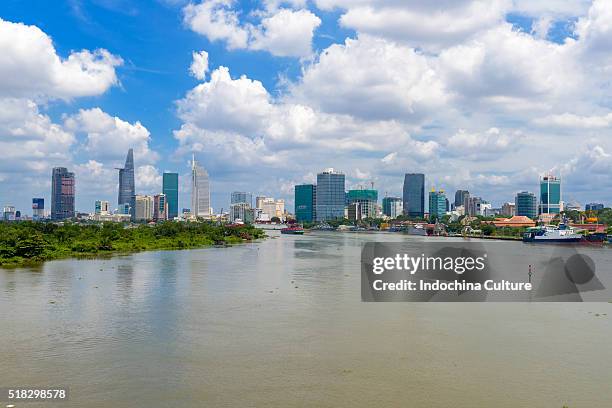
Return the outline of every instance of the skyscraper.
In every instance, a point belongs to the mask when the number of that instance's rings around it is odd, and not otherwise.
[[[296,220],[299,222],[313,222],[316,218],[315,205],[316,207],[316,186],[311,184],[306,184],[304,185],[296,185],[294,189],[295,197],[295,210]]]
[[[377,190],[365,189],[361,189],[357,190],[348,190],[348,203],[349,207],[353,204],[359,203],[358,210],[361,213],[354,219],[375,218],[376,216],[376,208],[377,204],[378,194]]]
[[[196,162],[194,154],[192,157],[192,183],[191,212],[197,217],[210,217],[210,192],[209,177],[207,171]]]
[[[534,219],[537,217],[537,200],[535,194],[527,191],[517,193],[515,203],[515,211],[517,216],[525,216]]]
[[[465,205],[464,204],[466,195],[469,195],[469,191],[465,190],[458,190],[455,192],[454,207],[455,208]]]
[[[444,215],[446,211],[446,205],[447,201],[445,193],[442,190],[438,191],[432,190],[429,194],[429,213],[430,217],[438,219]]]
[[[135,202],[135,221],[151,221],[154,217],[154,197],[145,195],[137,195]]]
[[[108,215],[110,211],[110,205],[108,201],[102,200],[96,200],[95,203],[95,214],[104,215]]]
[[[252,194],[247,192],[232,192],[231,195],[231,204],[247,203],[251,208],[252,206]]]
[[[33,198],[32,201],[33,219],[35,220],[39,220],[44,218],[44,213],[45,207],[44,202],[44,198]]]
[[[163,186],[162,190],[166,197],[168,208],[168,219],[171,220],[178,216],[178,190],[179,186],[178,179],[178,173],[163,173]]]
[[[340,218],[344,218],[344,211],[346,198],[345,185],[345,174],[337,172],[332,168],[330,168],[317,175],[316,198],[315,216],[317,221],[326,221]]]
[[[397,197],[384,197],[382,201],[382,207],[383,215],[387,216],[391,218],[396,218],[400,215],[402,215],[403,209],[403,202],[401,198]]]
[[[549,174],[540,178],[540,201],[539,214],[557,214],[561,212],[561,179]]]
[[[153,213],[153,217],[154,221],[162,221],[168,219],[168,206],[166,196],[163,194],[158,194],[153,197],[154,203]]]
[[[124,168],[118,168],[119,172],[119,180],[118,203],[119,206],[126,204],[129,204],[130,208],[130,213],[134,218],[135,204],[135,185],[134,164],[133,149],[129,148],[125,163]]]
[[[52,182],[51,205],[51,218],[54,220],[61,220],[75,217],[75,178],[74,173],[68,172],[67,168],[61,167],[52,168]]]
[[[425,196],[425,188],[424,190],[425,181],[424,174],[418,173],[406,173],[403,188],[403,208],[404,214],[410,217],[417,217],[424,218]]]

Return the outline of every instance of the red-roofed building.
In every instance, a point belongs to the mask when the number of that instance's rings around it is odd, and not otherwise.
[[[535,227],[536,223],[528,217],[524,216],[514,216],[510,218],[499,218],[495,220],[490,222],[497,228],[510,227],[516,228],[525,227]]]

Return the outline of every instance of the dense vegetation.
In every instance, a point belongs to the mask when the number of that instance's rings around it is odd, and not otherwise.
[[[226,226],[207,223],[189,223],[167,222],[154,225],[125,226],[118,223],[89,224],[67,223],[60,225],[52,223],[34,222],[0,222],[0,265],[34,262],[80,255],[92,255],[115,252],[127,252],[160,249],[181,249],[237,243],[264,237],[264,232],[251,226]]]

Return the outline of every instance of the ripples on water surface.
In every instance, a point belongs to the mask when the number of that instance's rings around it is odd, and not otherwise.
[[[493,303],[361,303],[360,298],[360,253],[363,242],[424,239],[390,234],[316,233],[301,236],[276,236],[259,243],[226,248],[142,253],[97,260],[67,260],[50,262],[35,268],[0,270],[0,386],[31,385],[69,385],[71,400],[57,407],[123,407],[314,406],[345,407],[398,406],[469,407],[612,407],[612,303],[497,304]],[[508,242],[509,251],[528,251],[522,243]],[[598,251],[603,260],[612,262],[611,251]],[[29,402],[26,407],[51,406]]]

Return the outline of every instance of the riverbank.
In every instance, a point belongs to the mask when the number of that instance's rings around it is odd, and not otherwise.
[[[14,222],[12,223],[0,223],[0,266],[19,266],[40,263],[49,260],[75,257],[78,258],[156,250],[189,249],[207,247],[215,245],[228,245],[251,241],[265,237],[265,232],[248,225],[233,226],[215,225],[208,223],[189,223],[167,222],[151,225],[125,225],[114,223],[83,224],[75,223],[60,224],[37,222]]]

